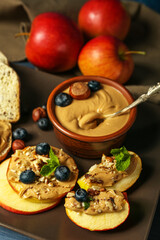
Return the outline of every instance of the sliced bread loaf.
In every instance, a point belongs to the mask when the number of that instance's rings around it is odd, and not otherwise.
[[[3,120],[11,122],[15,122],[19,120],[20,116],[20,83],[19,78],[17,74],[12,68],[7,65],[3,64],[1,64],[0,67],[0,119]]]

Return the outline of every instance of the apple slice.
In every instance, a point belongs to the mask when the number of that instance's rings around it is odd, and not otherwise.
[[[28,215],[29,214],[34,214],[46,211],[55,207],[60,201],[61,200],[54,201],[49,203],[41,202],[33,202],[20,198],[18,194],[12,189],[7,180],[6,173],[8,167],[9,161],[9,158],[0,165],[0,190],[1,188],[0,195],[0,206],[9,211],[15,213]]]
[[[49,158],[49,156],[43,156],[36,153],[36,146],[28,146],[21,150],[17,150],[10,159],[9,164],[7,171],[7,178],[9,183],[13,190],[22,197],[32,200],[34,202],[41,200],[43,200],[46,202],[52,202],[62,198],[70,191],[72,190],[76,183],[78,176],[78,169],[74,159],[60,149],[52,147],[53,152],[58,158],[60,164],[68,167],[70,171],[70,176],[68,180],[64,181],[60,181],[55,178],[54,174],[48,178],[40,173],[41,168],[45,165]],[[21,172],[25,171],[28,166],[33,172],[34,170],[36,177],[36,181],[32,183],[28,184],[23,183],[19,180],[19,176]]]
[[[128,176],[123,178],[119,181],[118,181],[112,186],[103,186],[103,187],[111,189],[118,190],[122,192],[127,190],[129,188],[136,182],[140,175],[142,168],[142,162],[140,158],[136,153],[129,151],[129,152],[132,156],[131,160],[131,164],[135,165],[134,166],[134,169]],[[82,188],[86,190],[92,186],[93,186],[97,185],[93,183],[88,183],[87,178],[86,180],[85,175],[83,175],[77,182],[81,188]],[[97,186],[102,187],[99,183]]]
[[[124,205],[123,210],[122,210],[118,212],[105,213],[101,213],[97,215],[89,215],[83,212],[77,212],[68,208],[65,208],[67,216],[71,219],[70,220],[80,227],[87,229],[91,231],[104,231],[116,228],[117,227],[123,223],[127,218],[129,214],[130,210],[130,208],[129,204],[127,200],[123,200],[125,201]]]

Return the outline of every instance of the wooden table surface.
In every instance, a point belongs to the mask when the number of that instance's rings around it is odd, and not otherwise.
[[[155,215],[153,220],[152,225],[148,238],[148,240],[159,240],[160,238],[160,198],[156,209]],[[0,226],[0,240],[30,240],[32,239],[28,237],[11,230],[4,227]],[[148,6],[155,10],[156,11],[160,13],[160,1],[158,0],[151,0],[153,1],[147,0],[133,0],[139,2],[144,3]],[[23,63],[18,63],[18,64],[30,67],[32,67],[32,65],[27,62],[21,62]],[[132,240],[132,236],[128,236],[130,237],[128,239]]]

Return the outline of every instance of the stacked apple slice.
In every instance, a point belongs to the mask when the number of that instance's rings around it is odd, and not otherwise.
[[[125,191],[134,184],[139,177],[142,169],[142,164],[141,160],[139,156],[133,152],[128,152],[125,147],[123,147],[114,151],[115,156],[111,157],[102,156],[102,162],[91,167],[87,173],[78,180],[79,185],[86,193],[95,192],[94,196],[104,191],[113,191],[115,194],[115,198],[109,197],[108,200],[106,196],[105,201],[104,207],[109,201],[112,206],[114,210],[110,212],[100,211],[96,214],[91,214],[85,210],[85,201],[83,204],[82,201],[78,204],[78,208],[73,208],[79,200],[76,197],[76,193],[72,195],[74,195],[74,199],[70,200],[71,205],[68,204],[69,198],[67,194],[65,206],[67,216],[77,225],[83,228],[87,229],[91,231],[103,231],[115,228],[124,222],[127,218],[129,214],[130,210],[130,206],[127,199],[127,193],[125,192],[123,193],[124,197],[122,204],[122,209],[118,210],[116,205],[113,199],[117,199],[117,191]],[[94,207],[96,203],[96,199],[93,198],[90,206],[90,202],[88,206],[93,208],[93,213],[97,210]],[[101,197],[99,200],[99,207],[102,208],[103,204]],[[115,169],[115,165],[119,170],[119,171]],[[105,179],[107,175],[107,180]]]
[[[29,189],[30,187],[34,189],[37,183],[37,179],[41,179],[41,176],[36,176],[36,181],[32,183],[28,184],[24,184],[24,183],[20,181],[18,182],[12,181],[12,178],[10,178],[9,171],[13,172],[13,177],[16,171],[13,167],[14,160],[18,161],[18,155],[20,155],[19,159],[25,162],[25,155],[32,147],[28,147],[22,150],[19,150],[12,155],[11,157],[0,164],[0,206],[9,211],[16,213],[28,215],[26,214],[34,214],[46,211],[50,209],[55,207],[61,200],[64,195],[73,188],[76,183],[78,175],[78,170],[75,164],[73,159],[61,150],[56,148],[52,148],[56,151],[57,156],[59,154],[63,157],[64,161],[60,159],[60,164],[68,164],[74,166],[74,172],[72,171],[72,167],[70,167],[71,175],[71,179],[65,182],[58,182],[62,185],[65,184],[68,186],[67,191],[63,192],[56,197],[48,198],[40,198],[42,199],[31,197],[25,198],[24,195],[22,197],[22,192],[27,188]],[[22,165],[17,167],[21,173]],[[58,187],[55,186],[55,189],[53,191],[57,192]],[[21,175],[17,171],[17,175]],[[37,185],[41,186],[41,182]],[[36,154],[35,156],[42,157]],[[53,181],[58,181],[57,179]],[[33,146],[32,148],[36,148]],[[54,189],[54,185],[52,186]]]
[[[21,214],[33,214],[42,212],[50,209],[55,207],[60,201],[60,200],[55,201],[48,203],[50,202],[31,202],[30,200],[26,200],[22,198],[20,198],[18,194],[13,190],[9,184],[7,179],[6,174],[10,159],[6,159],[0,166],[0,190],[1,188],[0,195],[0,206],[9,211]]]

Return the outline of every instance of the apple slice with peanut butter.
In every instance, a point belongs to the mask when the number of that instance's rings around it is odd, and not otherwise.
[[[136,153],[129,151],[124,147],[119,148],[121,149],[112,149],[111,153],[114,155],[110,156],[107,156],[103,155],[100,163],[98,164],[93,165],[86,174],[81,177],[78,181],[79,186],[82,188],[86,189],[86,190],[92,186],[97,187],[95,188],[100,188],[104,187],[110,189],[118,190],[122,192],[125,191],[135,183],[139,177],[142,169],[142,163],[140,158]]]
[[[77,225],[83,228],[87,229],[91,231],[105,231],[117,227],[121,224],[126,220],[128,216],[130,211],[130,207],[128,202],[124,194],[119,191],[115,190],[111,190],[103,188],[96,190],[93,186],[86,191],[83,189],[79,189],[75,192],[70,192],[66,195],[65,202],[65,208],[67,216]]]
[[[78,169],[73,159],[61,149],[51,147],[45,143],[41,143],[36,146],[28,146],[22,150],[18,150],[11,156],[7,172],[7,178],[10,185],[14,191],[18,193],[20,197],[26,199],[34,201],[43,201],[47,202],[54,201],[61,198],[67,194],[75,185],[78,177]]]

